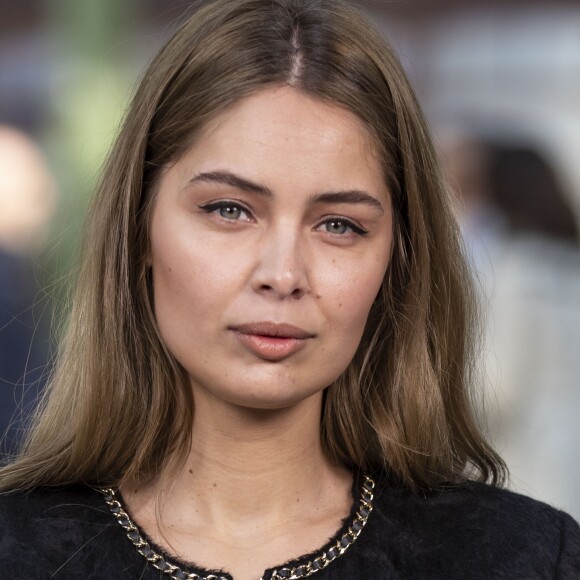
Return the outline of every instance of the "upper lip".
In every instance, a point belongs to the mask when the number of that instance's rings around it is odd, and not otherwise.
[[[231,329],[241,333],[246,334],[284,338],[290,338],[301,339],[314,338],[314,334],[296,326],[284,323],[264,322],[257,322],[253,323],[243,324],[230,327]]]

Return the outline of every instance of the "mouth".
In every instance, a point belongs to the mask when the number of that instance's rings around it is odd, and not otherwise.
[[[269,322],[260,322],[233,326],[228,328],[244,346],[254,354],[261,358],[272,361],[281,360],[302,349],[306,344],[308,340],[314,338],[315,334],[295,326],[287,324],[281,324]]]

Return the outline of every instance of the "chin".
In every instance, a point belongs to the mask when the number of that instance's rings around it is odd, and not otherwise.
[[[280,410],[290,408],[298,404],[307,399],[322,395],[322,391],[318,390],[314,392],[304,393],[277,392],[270,389],[268,390],[241,394],[237,393],[229,399],[228,403],[247,409],[268,411],[269,410]]]
[[[270,380],[265,380],[247,378],[234,384],[205,384],[193,381],[194,399],[196,391],[203,397],[208,395],[216,402],[221,401],[225,404],[247,409],[262,410],[278,410],[290,408],[299,404],[304,401],[321,396],[327,384],[316,384],[304,385],[296,378],[288,376],[282,377],[277,377],[269,377]]]
[[[212,400],[212,406],[223,404],[227,406],[234,406],[246,409],[265,410],[279,410],[291,408],[306,402],[315,403],[317,398],[321,399],[326,388],[333,383],[343,370],[343,366],[326,369],[328,372],[322,372],[313,365],[309,365],[305,368],[298,368],[293,364],[262,364],[233,368],[221,373],[194,373],[193,367],[189,375],[195,399],[199,396],[201,399]]]

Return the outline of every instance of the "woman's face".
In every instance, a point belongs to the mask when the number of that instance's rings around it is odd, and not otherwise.
[[[319,394],[345,370],[358,347],[371,305],[379,290],[390,259],[392,240],[392,215],[390,197],[368,135],[359,118],[344,109],[312,98],[288,86],[264,90],[244,99],[210,123],[187,152],[163,173],[152,215],[150,262],[153,272],[155,312],[161,335],[171,353],[188,372],[194,391],[236,405],[262,409],[287,407]]]

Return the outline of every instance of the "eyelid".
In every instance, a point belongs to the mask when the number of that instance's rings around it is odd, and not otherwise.
[[[198,205],[199,208],[208,214],[210,214],[221,208],[228,207],[236,207],[248,214],[250,218],[254,219],[253,212],[242,202],[235,200],[222,199]],[[330,215],[321,219],[315,227],[316,230],[325,224],[334,221],[341,222],[347,226],[355,236],[363,237],[367,235],[368,231],[351,219],[338,215]],[[331,234],[329,231],[328,233],[337,237],[348,237],[348,234]],[[234,223],[238,221],[250,221],[248,220],[228,220],[222,217],[223,220],[230,221]]]
[[[252,211],[243,203],[235,200],[222,199],[198,205],[200,209],[209,214],[219,209],[229,207],[235,207],[240,209],[244,212],[248,214],[249,217],[253,218],[254,216]],[[229,220],[232,221],[246,221],[244,220]]]
[[[367,235],[368,231],[358,224],[351,219],[337,215],[332,216],[326,216],[320,221],[316,227],[316,229],[325,224],[332,221],[343,222],[348,228],[349,226],[354,234],[362,237]],[[346,234],[334,234],[340,237],[341,236],[346,236]]]

